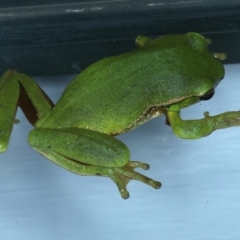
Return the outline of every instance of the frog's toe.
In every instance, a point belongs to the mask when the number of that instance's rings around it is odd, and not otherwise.
[[[151,179],[150,180],[149,185],[156,189],[162,188],[160,187],[162,186],[161,182],[155,181]]]
[[[129,162],[128,162],[126,166],[128,166],[132,168],[138,168],[139,167],[145,170],[148,170],[150,167],[150,165],[148,164],[136,161],[131,161]]]
[[[128,199],[130,195],[126,188],[126,185],[122,184],[117,184],[118,188],[122,198],[124,199]]]

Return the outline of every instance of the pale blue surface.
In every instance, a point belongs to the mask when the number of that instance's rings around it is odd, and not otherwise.
[[[73,240],[77,239],[132,240],[159,239],[170,240],[174,239],[181,240],[207,240],[240,239],[240,127],[217,131],[205,138],[198,140],[182,140],[174,136],[170,128],[164,124],[164,117],[158,118],[131,132],[118,137],[131,148],[132,159],[148,162],[151,166],[150,170],[141,172],[153,178],[161,181],[163,185],[160,190],[155,190],[138,182],[131,182],[128,187],[131,197],[127,200],[122,200],[113,182],[109,178],[87,177],[81,177],[68,172],[53,164],[31,149],[27,142],[27,134],[31,128],[19,110],[17,117],[22,121],[14,129],[8,151],[0,157],[0,240],[14,240],[18,239],[31,240],[58,240],[63,239]],[[215,96],[209,101],[200,103],[185,110],[183,114],[184,118],[203,118],[203,111],[210,111],[211,116],[226,111],[240,109],[240,65],[227,65],[225,78],[217,88]],[[66,83],[52,86],[49,84],[54,81],[49,78],[49,83],[39,82],[53,100],[58,99]]]

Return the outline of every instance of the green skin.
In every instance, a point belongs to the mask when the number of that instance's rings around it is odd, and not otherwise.
[[[117,135],[130,130],[157,116],[165,115],[168,123],[172,128],[174,133],[181,138],[192,139],[200,138],[210,134],[213,130],[240,125],[240,111],[228,112],[215,116],[210,116],[205,112],[205,118],[197,120],[182,120],[180,116],[181,109],[195,103],[208,96],[224,76],[224,68],[220,60],[225,58],[225,54],[210,53],[207,48],[209,40],[198,34],[193,32],[182,35],[169,35],[152,40],[143,36],[137,37],[136,42],[138,49],[118,56],[105,58],[91,65],[73,80],[68,86],[55,106],[39,86],[30,77],[12,70],[7,70],[0,79],[0,152],[6,151],[14,123],[17,106],[22,109],[30,123],[35,127],[29,134],[28,140],[30,145],[41,154],[58,165],[72,172],[80,175],[103,176],[109,177],[116,183],[123,198],[129,198],[129,193],[126,188],[129,180],[136,179],[157,189],[161,187],[161,183],[147,177],[134,171],[137,166],[147,170],[150,166],[145,163],[130,161],[130,152],[127,146],[113,136]]]

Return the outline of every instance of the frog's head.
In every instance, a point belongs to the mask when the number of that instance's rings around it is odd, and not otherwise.
[[[225,53],[212,53],[208,50],[208,46],[211,42],[210,40],[197,33],[191,32],[184,35],[175,35],[173,40],[170,41],[171,35],[168,37],[163,37],[162,41],[166,41],[166,45],[170,49],[172,49],[173,55],[177,56],[178,60],[176,58],[176,66],[175,74],[177,77],[177,81],[175,82],[175,86],[182,86],[179,88],[174,88],[180,98],[184,99],[183,105],[189,106],[191,102],[211,99],[210,98],[214,95],[214,91],[217,86],[224,76],[225,72],[223,65],[221,61],[227,58]],[[173,57],[171,59],[173,62]]]
[[[159,96],[160,100],[168,105],[185,100],[184,106],[189,105],[189,101],[185,99],[193,98],[198,100],[208,100],[213,96],[214,90],[224,76],[224,68],[221,60],[226,59],[226,54],[222,53],[211,53],[208,49],[208,45],[210,44],[210,40],[195,32],[191,32],[183,35],[168,35],[153,39],[142,36],[137,36],[136,43],[142,53],[148,55],[148,64],[144,71],[150,71],[145,74],[159,80],[154,81],[154,87],[150,86],[156,92],[155,96]],[[150,64],[152,68],[148,68]]]
[[[198,94],[199,100],[208,100],[214,95],[214,91],[216,87],[219,83],[224,77],[225,72],[222,62],[221,64],[221,60],[225,60],[227,57],[225,53],[211,53],[208,49],[208,45],[211,44],[211,40],[206,38],[199,34],[192,32],[186,34],[186,39],[192,48],[194,50],[199,53],[199,60],[197,66],[201,67],[201,69],[202,73],[199,72],[199,76],[203,76],[204,75],[206,76],[204,81],[202,81],[201,87]]]

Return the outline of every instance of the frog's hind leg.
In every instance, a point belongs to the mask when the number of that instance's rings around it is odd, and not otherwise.
[[[54,129],[42,128],[38,128],[31,131],[29,135],[29,143],[34,149],[58,165],[72,172],[80,175],[103,176],[111,178],[117,185],[121,194],[124,199],[128,198],[129,194],[126,188],[129,181],[133,179],[140,181],[157,189],[160,188],[161,184],[133,170],[139,166],[145,170],[149,168],[148,164],[137,162],[129,162],[130,157],[130,153],[127,147],[122,142],[117,139],[105,134],[89,130],[76,128]]]

